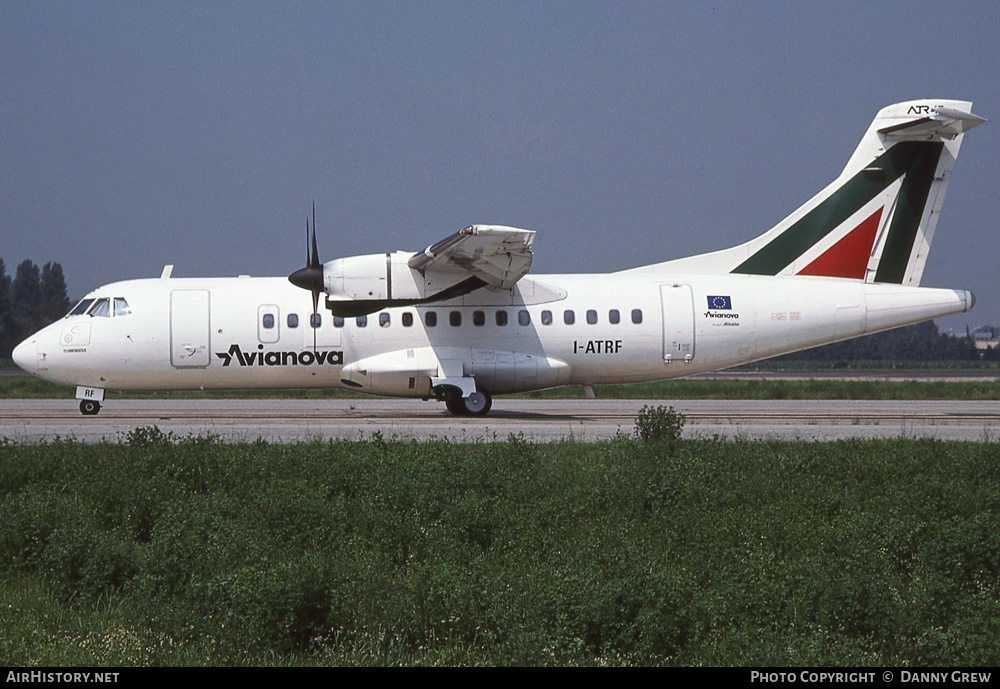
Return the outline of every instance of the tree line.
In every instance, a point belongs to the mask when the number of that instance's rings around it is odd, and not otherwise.
[[[860,361],[897,361],[916,362],[997,360],[995,349],[979,351],[970,335],[959,337],[940,332],[933,320],[905,327],[822,346],[778,357],[774,361],[817,362],[841,362],[846,363]]]
[[[18,343],[39,329],[65,315],[70,307],[63,270],[58,262],[45,263],[41,269],[30,260],[26,259],[19,264],[12,279],[7,273],[4,261],[0,257],[0,358],[9,359],[13,349]]]

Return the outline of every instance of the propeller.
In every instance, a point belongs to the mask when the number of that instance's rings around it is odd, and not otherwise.
[[[312,212],[312,231],[310,240],[310,230],[308,217],[306,221],[307,255],[306,266],[294,272],[287,279],[294,285],[311,292],[312,296],[313,315],[310,321],[310,326],[313,326],[318,309],[319,294],[324,290],[323,267],[319,259],[316,235],[315,202],[313,203]],[[316,336],[315,327],[313,327],[314,343],[314,350]]]

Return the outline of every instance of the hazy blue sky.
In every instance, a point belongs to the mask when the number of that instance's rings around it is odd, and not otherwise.
[[[322,258],[422,247],[470,223],[497,223],[536,229],[534,273],[610,271],[730,246],[765,231],[836,176],[880,107],[922,96],[973,100],[977,114],[992,120],[966,136],[924,277],[924,285],[974,289],[979,299],[976,311],[939,322],[946,327],[999,323],[997,218],[1000,212],[1000,2],[715,2],[48,2],[7,0],[0,5],[0,254],[11,273],[22,259],[62,262],[73,298],[105,282],[158,275],[164,263],[175,263],[175,276],[286,275],[304,263],[304,223],[315,199]]]

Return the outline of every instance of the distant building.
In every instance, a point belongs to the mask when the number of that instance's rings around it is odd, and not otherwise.
[[[997,346],[1000,342],[1000,328],[993,326],[981,326],[970,333],[977,349],[985,349]]]

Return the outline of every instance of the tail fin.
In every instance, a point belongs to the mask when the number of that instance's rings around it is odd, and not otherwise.
[[[656,269],[702,273],[738,273],[764,275],[810,275],[858,279],[915,286],[920,282],[931,241],[964,133],[986,120],[972,114],[970,101],[920,100],[891,105],[879,112],[843,171],[836,180],[769,231],[742,246],[656,265]]]

